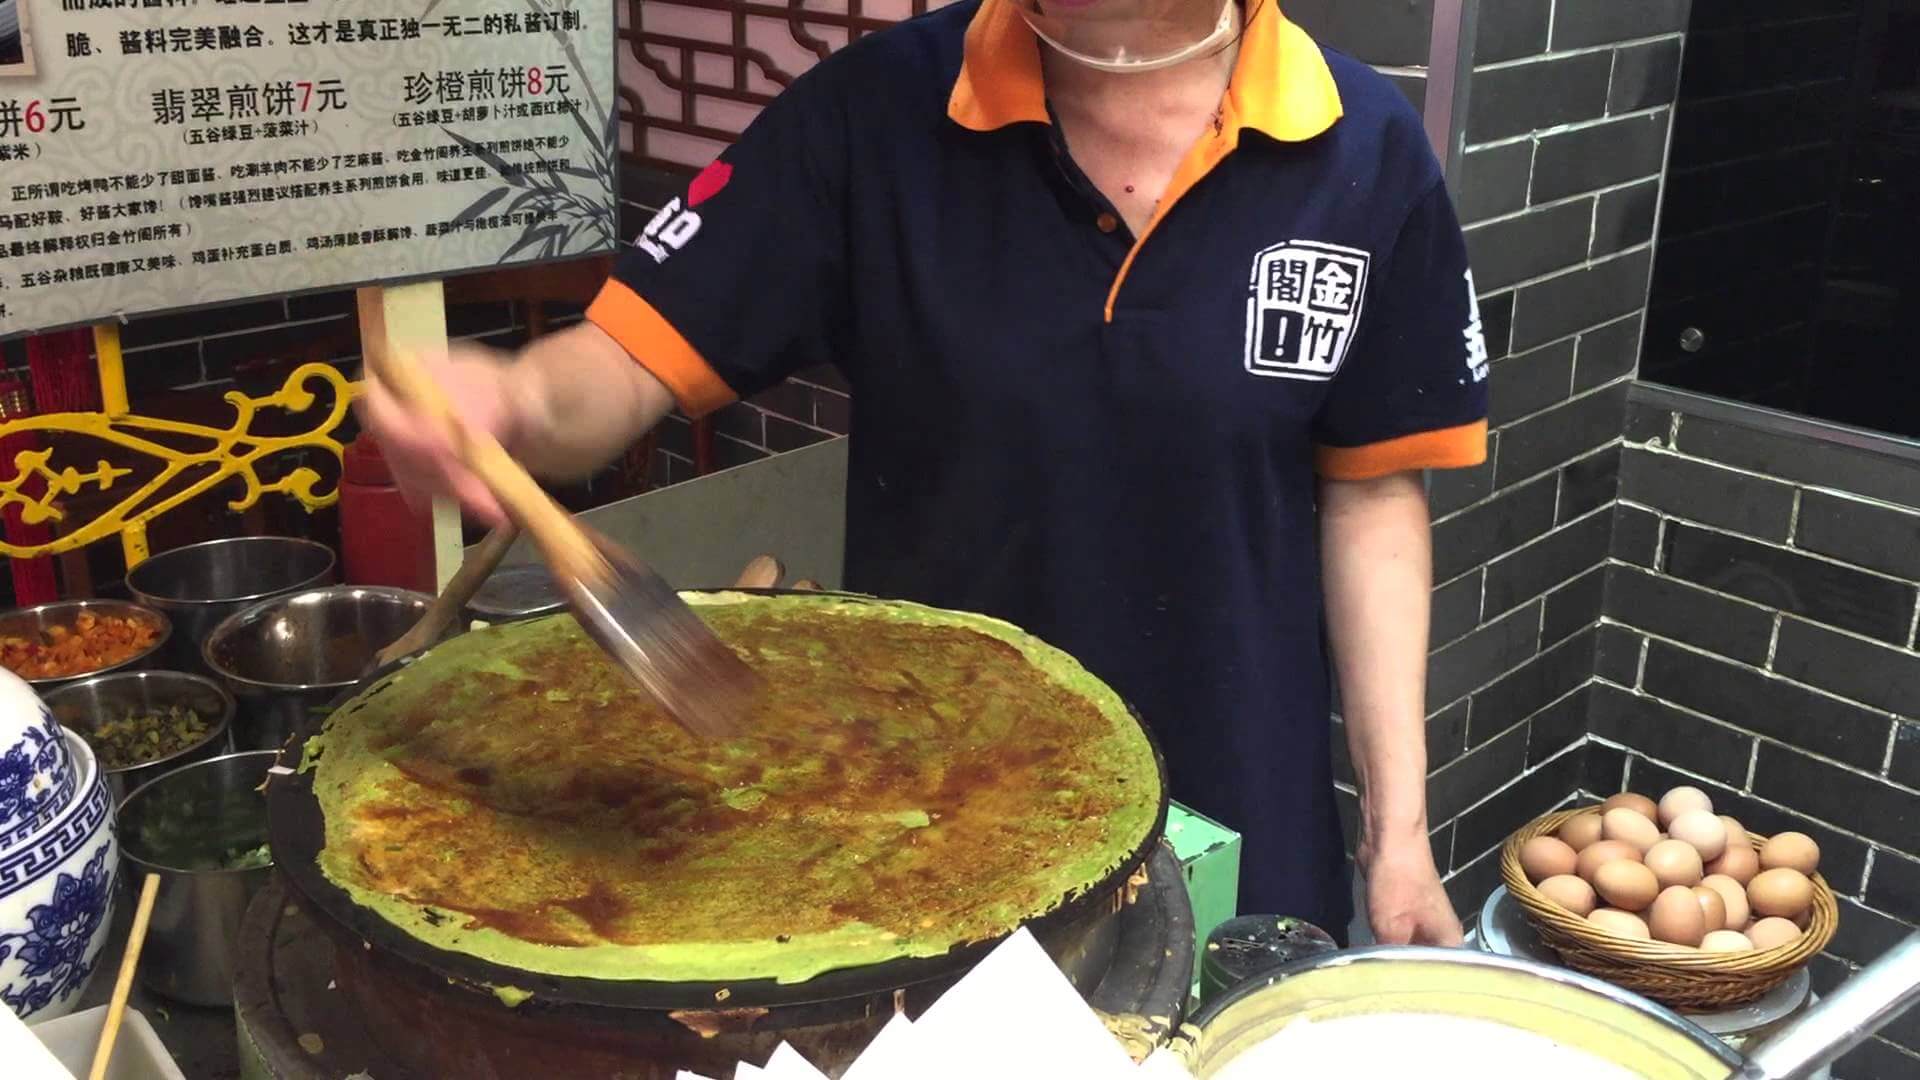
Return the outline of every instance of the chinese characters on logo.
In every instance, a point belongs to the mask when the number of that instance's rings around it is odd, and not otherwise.
[[[1309,241],[1291,241],[1263,250],[1255,259],[1249,287],[1245,367],[1254,375],[1319,381],[1332,378],[1345,357],[1359,323],[1371,259],[1366,251]]]
[[[1477,293],[1474,283],[1471,269],[1464,274],[1469,304],[1469,322],[1463,333],[1467,354],[1466,361],[1470,379],[1474,382],[1481,382],[1487,377],[1489,369],[1489,355]]]

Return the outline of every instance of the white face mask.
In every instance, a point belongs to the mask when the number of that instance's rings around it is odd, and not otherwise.
[[[1085,66],[1118,74],[1159,70],[1220,51],[1230,45],[1242,31],[1244,21],[1235,0],[1225,0],[1210,32],[1200,32],[1203,25],[1193,14],[1194,0],[1097,0],[1068,15],[1046,9],[1040,0],[1011,0],[1038,37],[1061,54]]]

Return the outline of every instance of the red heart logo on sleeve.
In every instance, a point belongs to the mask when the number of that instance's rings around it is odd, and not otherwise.
[[[725,188],[732,175],[732,167],[724,161],[715,160],[697,175],[689,185],[687,197],[687,203],[690,208],[698,206]]]

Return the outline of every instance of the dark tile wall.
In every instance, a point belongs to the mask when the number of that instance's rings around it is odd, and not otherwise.
[[[1496,850],[1509,831],[1587,788],[1589,714],[1595,656],[1605,645],[1597,625],[1611,543],[1626,394],[1636,363],[1650,272],[1654,214],[1676,85],[1685,3],[1590,0],[1481,0],[1465,119],[1465,150],[1453,191],[1467,234],[1493,366],[1491,460],[1479,469],[1435,474],[1432,490],[1436,583],[1429,686],[1430,813],[1435,846],[1457,908],[1473,911],[1497,881]]]
[[[1589,784],[1595,794],[1695,782],[1759,832],[1800,829],[1823,846],[1823,872],[1841,895],[1841,931],[1814,969],[1817,990],[1827,991],[1920,922],[1920,650],[1914,631],[1920,604],[1920,455],[1889,439],[1864,449],[1765,427],[1748,414],[1660,390],[1640,389],[1630,399],[1595,681],[1591,685]],[[1850,1055],[1834,1071],[1841,1080],[1890,1080],[1920,1075],[1920,1026],[1909,1021]]]

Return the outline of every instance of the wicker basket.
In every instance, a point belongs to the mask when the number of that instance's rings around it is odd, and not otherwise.
[[[1554,834],[1568,818],[1593,811],[1592,807],[1548,813],[1514,833],[1503,847],[1500,863],[1504,884],[1524,909],[1533,928],[1566,965],[1680,1010],[1713,1011],[1750,1003],[1782,983],[1828,945],[1837,928],[1838,910],[1832,889],[1819,874],[1813,875],[1814,894],[1811,923],[1796,942],[1769,950],[1747,953],[1710,953],[1660,942],[1625,939],[1605,934],[1586,921],[1546,899],[1525,876],[1519,861],[1520,846],[1533,837]],[[1766,838],[1749,834],[1757,849]]]

